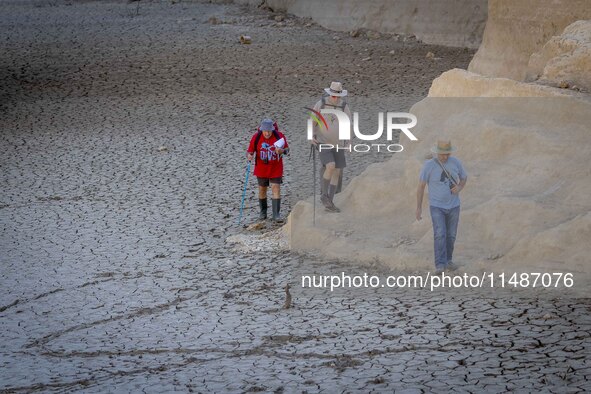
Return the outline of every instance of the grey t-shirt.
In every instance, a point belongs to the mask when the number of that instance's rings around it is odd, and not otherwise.
[[[454,208],[460,205],[460,199],[458,194],[451,193],[450,186],[452,184],[443,170],[434,158],[426,161],[423,166],[419,177],[421,182],[426,182],[428,186],[429,196],[429,202],[431,206],[446,209]],[[457,158],[450,156],[446,163],[442,163],[457,184],[468,177],[461,163]]]

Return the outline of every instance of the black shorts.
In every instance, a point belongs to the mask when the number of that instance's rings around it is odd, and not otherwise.
[[[271,184],[281,184],[282,182],[282,177],[271,178],[267,178],[257,177],[258,183],[259,186],[268,187],[270,183]]]
[[[344,149],[340,149],[337,153],[336,147],[331,149],[322,149],[319,153],[320,160],[323,166],[325,166],[329,163],[334,162],[335,164],[335,168],[341,169],[346,167],[345,153]]]

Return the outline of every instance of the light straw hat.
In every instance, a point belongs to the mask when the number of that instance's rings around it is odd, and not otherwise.
[[[449,154],[456,151],[456,148],[452,145],[450,140],[438,140],[436,145],[431,148],[431,152],[437,154]]]
[[[341,82],[331,82],[330,87],[324,89],[326,93],[332,96],[336,96],[341,97],[347,96],[348,93],[347,90],[343,90]]]

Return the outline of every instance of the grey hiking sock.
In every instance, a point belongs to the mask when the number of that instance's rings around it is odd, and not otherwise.
[[[322,178],[321,191],[321,196],[324,195],[328,195],[328,191],[330,182],[330,179],[328,179]]]
[[[330,184],[328,187],[328,196],[330,200],[330,201],[334,201],[333,200],[337,187],[337,185]]]
[[[330,184],[328,188],[328,197],[327,195],[328,203],[326,207],[331,211],[334,212],[340,212],[340,209],[335,206],[333,202],[333,199],[338,185],[334,185]]]

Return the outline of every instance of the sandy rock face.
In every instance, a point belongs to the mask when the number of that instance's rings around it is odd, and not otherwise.
[[[565,27],[578,20],[591,19],[591,8],[589,0],[489,0],[488,21],[487,21],[482,44],[470,65],[469,70],[482,75],[509,78],[521,81],[525,79],[530,56],[541,49],[551,37],[560,34]]]
[[[568,97],[566,98],[578,97],[583,98],[588,96],[570,90],[556,89],[553,87],[531,83],[523,83],[511,79],[486,77],[460,69],[453,69],[443,74],[440,79],[434,82],[429,91],[429,97],[514,97]]]
[[[316,226],[312,226],[311,201],[298,202],[290,217],[292,249],[314,251],[330,258],[350,259],[369,263],[377,259],[395,268],[432,268],[433,238],[427,200],[423,205],[423,221],[417,222],[414,217],[419,171],[431,146],[441,133],[448,135],[459,149],[456,155],[463,163],[468,173],[468,183],[462,194],[462,210],[455,255],[463,270],[497,270],[527,272],[573,272],[582,281],[590,282],[591,272],[585,259],[591,252],[591,246],[584,240],[591,236],[590,209],[591,178],[586,163],[591,152],[591,138],[588,128],[591,123],[591,96],[550,87],[482,77],[462,70],[452,70],[435,80],[429,97],[413,106],[411,111],[420,121],[413,131],[420,141],[413,142],[401,137],[405,150],[384,163],[372,165],[334,199],[343,212],[337,215],[317,211]],[[503,97],[494,97],[496,83],[505,93]]]
[[[361,28],[386,33],[414,35],[425,43],[450,46],[476,48],[480,45],[487,16],[487,0],[375,0],[369,1],[345,0],[326,1],[308,0],[267,0],[266,4],[274,10],[288,12],[301,17],[310,17],[322,26],[336,31],[350,31]],[[256,5],[262,4],[260,0],[233,0],[237,3]]]
[[[555,36],[546,43],[542,49],[531,56],[527,71],[527,80],[559,86],[566,83],[571,87],[578,87],[587,91],[591,91],[591,20],[582,20],[569,25],[560,36]]]

